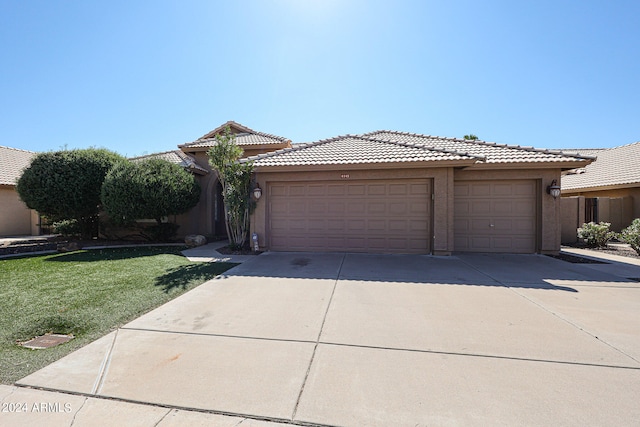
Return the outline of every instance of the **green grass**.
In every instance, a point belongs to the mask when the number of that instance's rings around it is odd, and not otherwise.
[[[180,254],[181,247],[143,247],[97,250],[0,260],[0,383],[10,384],[100,337],[146,312],[225,271],[235,265],[230,263],[192,263]],[[32,350],[21,347],[17,343],[49,332],[71,334],[77,337],[68,343],[50,349]]]

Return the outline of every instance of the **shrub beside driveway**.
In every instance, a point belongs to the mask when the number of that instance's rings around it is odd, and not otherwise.
[[[146,247],[97,250],[0,260],[0,370],[0,383],[9,384],[43,367],[129,321],[227,270],[235,265],[230,263],[192,263],[180,254],[181,247]],[[76,337],[69,343],[45,350],[32,350],[21,347],[17,343],[49,332],[71,334]]]

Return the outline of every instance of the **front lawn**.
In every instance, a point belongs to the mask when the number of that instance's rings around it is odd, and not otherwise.
[[[0,260],[0,383],[9,384],[43,367],[192,288],[235,266],[231,263],[192,263],[180,254],[181,247],[141,247],[97,250]],[[30,350],[15,344],[49,332],[73,334],[76,338],[66,344],[43,350]]]

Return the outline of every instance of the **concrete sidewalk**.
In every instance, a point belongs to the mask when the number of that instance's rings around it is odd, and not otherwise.
[[[461,425],[636,425],[640,415],[640,283],[621,275],[538,255],[498,255],[468,254],[449,257],[349,254],[265,253],[244,263],[18,382],[19,387],[0,388],[2,404],[29,399],[70,403],[72,411],[47,417],[47,425],[80,425],[88,425],[108,412],[124,418],[115,424],[161,425],[262,425],[267,421],[298,425],[344,426]],[[37,414],[0,414],[1,425],[24,425],[37,419]]]
[[[241,263],[253,258],[258,255],[225,255],[218,252],[217,250],[229,244],[225,239],[224,241],[216,241],[205,245],[184,250],[182,253],[188,260],[195,262],[220,262]]]

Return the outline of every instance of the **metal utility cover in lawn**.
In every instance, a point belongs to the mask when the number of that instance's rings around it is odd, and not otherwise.
[[[21,344],[24,347],[32,349],[44,349],[56,346],[67,342],[74,338],[74,335],[51,334],[47,334],[45,335],[36,337],[32,339]]]

